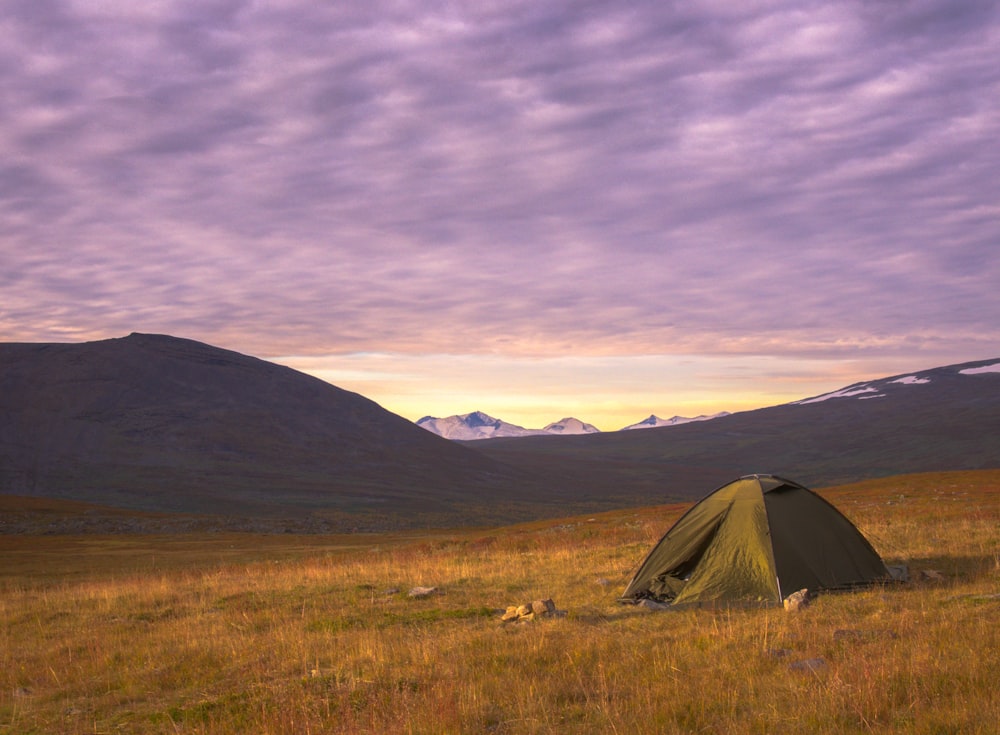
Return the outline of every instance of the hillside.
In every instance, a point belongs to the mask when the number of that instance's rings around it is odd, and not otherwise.
[[[996,359],[937,368],[849,386],[839,391],[793,403],[664,428],[543,439],[497,439],[477,444],[475,448],[494,459],[524,467],[541,467],[585,461],[597,473],[604,467],[622,467],[623,476],[641,482],[659,475],[666,495],[685,494],[696,469],[715,482],[756,472],[776,473],[815,487],[903,473],[1000,467],[1000,374]]]
[[[471,488],[519,487],[522,476],[482,455],[428,433],[365,398],[293,370],[241,354],[174,337],[134,334],[128,337],[81,344],[0,344],[0,493],[65,498],[149,511],[172,511],[234,515],[288,515],[315,510],[368,518],[413,514],[454,516],[454,505],[463,503]]]

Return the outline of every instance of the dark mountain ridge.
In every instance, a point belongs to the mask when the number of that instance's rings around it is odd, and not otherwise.
[[[133,334],[128,337],[81,344],[0,344],[0,493],[60,497],[144,510],[246,514],[291,514],[297,510],[340,509],[347,512],[418,503],[424,511],[463,501],[470,487],[517,484],[519,474],[461,446],[435,436],[363,397],[286,367],[200,343],[161,335]]]

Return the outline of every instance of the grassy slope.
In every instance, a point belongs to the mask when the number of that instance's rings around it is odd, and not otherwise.
[[[1000,599],[1000,471],[890,477],[822,492],[864,530],[888,561],[906,560],[914,570],[936,569],[944,578],[821,598],[799,615],[776,610],[690,610],[655,614],[617,605],[615,598],[642,557],[686,506],[666,506],[487,530],[335,537],[186,534],[163,536],[0,536],[0,733],[59,732],[331,733],[766,732],[994,732],[1000,711],[994,683],[1000,679]],[[502,627],[496,608],[548,596],[569,613],[565,618]],[[413,585],[437,585],[444,593],[421,601],[404,594]],[[818,671],[796,670],[793,663],[822,658]]]

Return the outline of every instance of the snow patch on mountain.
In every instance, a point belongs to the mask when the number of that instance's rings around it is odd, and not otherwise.
[[[862,386],[850,386],[840,390],[806,399],[792,402],[792,405],[803,405],[824,402],[830,399],[856,397],[871,393],[878,393],[878,389],[870,385]],[[879,397],[869,395],[864,397],[870,398]]]
[[[929,378],[915,376],[914,374],[909,376],[906,376],[890,381],[891,383],[908,385],[925,384],[930,382]]]
[[[730,415],[724,411],[710,415],[701,415],[694,417],[690,417],[674,416],[668,419],[663,419],[654,415],[652,415],[642,421],[622,428],[622,431],[673,426],[694,422],[705,421]]]
[[[959,373],[963,375],[975,375],[989,373],[1000,373],[1000,362],[994,364],[960,370]]]

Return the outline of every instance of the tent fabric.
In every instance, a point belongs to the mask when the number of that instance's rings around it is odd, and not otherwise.
[[[653,548],[621,596],[625,602],[648,598],[675,604],[737,601],[780,602],[783,596],[802,588],[813,590],[844,588],[873,583],[889,576],[884,563],[858,529],[832,505],[802,485],[771,475],[750,475],[718,488],[686,512]]]

